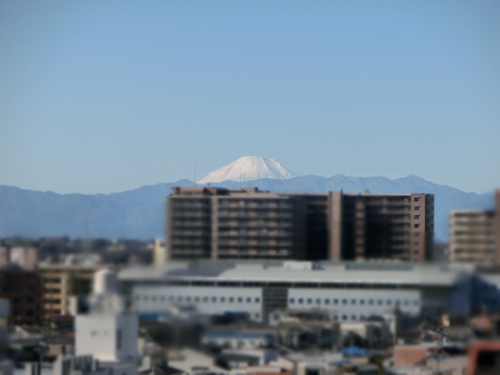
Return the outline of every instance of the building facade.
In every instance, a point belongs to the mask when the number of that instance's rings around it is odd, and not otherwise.
[[[0,270],[0,298],[9,300],[10,304],[10,310],[9,323],[13,325],[38,325],[42,324],[44,307],[43,294],[44,286],[40,274],[35,271],[29,271],[13,268],[5,268]]]
[[[430,194],[376,194],[372,193],[350,194],[345,194],[341,192],[330,192],[328,201],[329,245],[329,260],[381,259],[394,259],[410,261],[429,261],[433,243],[434,231],[434,196]]]
[[[176,187],[167,198],[167,259],[209,258],[214,259],[281,259],[314,260],[395,259],[411,261],[424,261],[429,259],[433,243],[434,213],[434,196],[427,194],[345,194],[341,192],[331,192],[327,194],[287,193],[272,193],[255,188],[231,189],[204,187]]]
[[[55,264],[42,264],[38,268],[44,284],[44,314],[47,319],[53,316],[65,315],[69,315],[73,312],[70,311],[71,299],[80,296],[86,296],[91,293],[94,274],[101,267],[95,266]]]
[[[450,231],[449,260],[452,262],[465,263],[470,263],[482,265],[500,265],[500,190],[496,190],[495,199],[495,210],[455,210],[450,212]]]
[[[290,267],[289,262],[253,263],[236,262],[231,265],[220,261],[207,261],[206,264],[171,264],[169,269],[151,271],[150,269],[127,269],[120,272],[120,281],[129,299],[130,308],[140,314],[171,314],[174,309],[182,308],[203,315],[218,315],[243,311],[254,321],[268,323],[269,315],[276,311],[316,311],[325,313],[333,321],[360,321],[374,315],[379,316],[392,315],[397,310],[406,317],[407,321],[417,321],[422,314],[434,316],[453,312],[467,315],[470,311],[469,301],[470,295],[471,275],[461,269],[445,268],[440,265],[427,265],[404,263],[372,262],[327,262],[316,264],[309,262],[296,262],[297,266]]]
[[[496,257],[495,238],[494,221],[495,215],[493,211],[473,210],[455,210],[450,213],[450,231],[449,260],[453,262],[483,264],[493,264],[497,262]]]
[[[167,228],[168,258],[211,258],[215,259],[236,258],[287,259],[294,258],[305,259],[305,225],[306,208],[305,199],[299,195],[285,195],[260,191],[256,188],[230,189],[203,187],[173,188],[174,193],[168,196]]]

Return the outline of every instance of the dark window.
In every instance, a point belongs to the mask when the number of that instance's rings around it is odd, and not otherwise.
[[[360,302],[361,305],[364,305],[365,304],[365,300],[363,299],[361,299]]]
[[[419,219],[420,215],[414,215],[414,219]]]
[[[321,299],[317,298],[319,299],[316,299],[316,304],[320,304],[321,303]]]
[[[225,297],[221,297],[220,300],[221,302],[225,302]]]
[[[334,304],[338,304],[338,299],[334,299],[333,302]]]
[[[342,302],[343,304],[347,304],[347,299],[343,299]]]
[[[217,302],[217,297],[212,297],[212,302]]]
[[[294,298],[290,298],[290,303],[293,304],[295,303],[295,299]]]
[[[420,206],[414,206],[414,210],[419,210]]]
[[[414,201],[417,202],[419,202],[420,198],[421,197],[414,197]]]
[[[415,223],[414,226],[414,228],[419,228],[419,225],[421,224]]]
[[[302,304],[303,303],[303,299],[301,298],[299,298],[298,301],[299,304]]]
[[[312,304],[312,300],[310,297],[308,300],[307,298],[307,303],[310,304]]]
[[[247,297],[246,302],[249,303],[251,302],[251,297]]]
[[[326,304],[330,304],[330,300],[329,299],[325,299],[324,302]]]
[[[244,301],[243,300],[240,296],[238,299],[239,304],[240,303]]]
[[[352,305],[355,305],[356,304],[356,300],[354,299],[352,299],[351,302]]]
[[[255,298],[255,303],[259,303],[260,302],[260,298],[256,297],[258,298]]]

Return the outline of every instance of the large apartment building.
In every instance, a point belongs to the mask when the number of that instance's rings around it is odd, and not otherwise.
[[[494,264],[500,264],[500,190],[497,190],[495,196],[496,210],[455,210],[450,212],[450,229],[449,260],[452,262],[465,263],[471,263],[483,265]]]
[[[176,187],[167,198],[167,257],[175,259],[203,258],[222,259],[298,259],[307,260],[394,259],[420,261],[428,259],[433,239],[434,196],[427,194],[345,194],[341,192],[331,192],[327,194],[281,193],[272,193],[255,188],[231,189],[208,187]]]
[[[174,258],[252,258],[285,259],[294,258],[301,259],[305,257],[305,221],[306,210],[305,199],[299,195],[284,195],[260,191],[256,188],[228,189],[205,187],[173,188],[174,193],[168,196],[168,238],[168,256]]]
[[[376,259],[396,259],[410,261],[424,261],[430,258],[434,233],[434,196],[429,194],[375,194],[367,192],[359,194],[344,194],[340,192],[330,192],[328,197],[329,233],[329,259],[334,260]]]

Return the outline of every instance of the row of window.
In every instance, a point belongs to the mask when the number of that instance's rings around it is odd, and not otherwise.
[[[319,298],[315,299],[315,304],[322,304],[328,305],[331,303],[335,305],[340,303],[345,305],[349,303],[349,299],[341,299],[343,300],[335,299],[331,300],[327,298],[323,300]],[[379,305],[384,305],[384,304],[384,300],[380,299],[376,301],[374,299],[370,299],[367,301],[364,299],[360,299],[359,301],[355,299],[351,299],[349,304],[354,305],[358,304],[361,305],[365,305],[365,301],[369,305],[374,305],[375,303]],[[289,300],[290,304],[295,304],[296,302],[299,304],[313,304],[314,298],[306,298],[308,299],[300,298],[296,299],[291,297]],[[398,306],[402,305],[409,306],[411,301],[405,299],[402,303],[398,300],[392,301],[394,300],[386,299],[385,304],[388,306],[394,305]],[[412,305],[417,306],[418,304],[418,300],[414,300]]]
[[[260,297],[251,298],[253,297],[216,297],[214,296],[210,297],[206,296],[202,297],[197,296],[193,297],[189,296],[169,296],[168,298],[164,296],[150,296],[144,295],[142,298],[143,301],[149,301],[151,298],[151,301],[165,301],[167,300],[171,302],[224,302],[235,303],[233,302],[242,303],[244,302],[249,303],[260,303]],[[141,296],[135,295],[136,300],[140,300]]]

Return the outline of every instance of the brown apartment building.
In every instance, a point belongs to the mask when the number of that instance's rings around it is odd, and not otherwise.
[[[422,261],[428,259],[433,239],[434,196],[427,194],[345,194],[341,192],[331,192],[327,194],[283,193],[272,193],[255,188],[231,189],[208,187],[176,187],[167,198],[167,258],[182,259],[196,258],[281,259],[318,260],[391,259]]]

